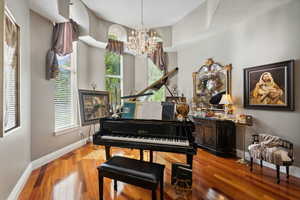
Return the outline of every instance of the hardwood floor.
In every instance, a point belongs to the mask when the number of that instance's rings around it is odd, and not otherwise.
[[[254,199],[261,200],[300,200],[300,179],[290,176],[289,183],[288,183],[283,173],[280,185],[276,184],[276,171],[268,168],[261,169],[258,165],[255,165],[253,173],[249,172],[249,167],[236,163],[236,159],[221,158],[199,149],[197,156],[194,157],[193,178],[193,188],[192,193],[185,199],[201,200],[225,200],[229,199],[240,200],[250,200]],[[99,199],[98,194],[97,166],[104,161],[104,148],[88,144],[40,168],[33,171],[18,200],[95,200]],[[105,179],[104,186],[104,200],[114,199],[121,200],[146,200],[151,199],[151,192],[137,187],[119,182],[117,194],[113,189],[113,182],[109,179]],[[186,158],[182,155],[158,152],[154,153],[154,161],[166,165],[165,174],[165,200],[178,199],[184,199],[178,195],[170,183],[171,167],[171,162],[184,162]],[[112,148],[112,155],[122,155],[134,158],[139,158],[139,151],[127,149]],[[148,152],[144,158],[149,159]]]

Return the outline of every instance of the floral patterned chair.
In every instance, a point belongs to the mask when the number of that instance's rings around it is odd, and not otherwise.
[[[282,139],[276,136],[269,135],[265,134],[254,134],[256,135],[252,135],[252,143],[248,148],[250,155],[250,170],[253,171],[253,159],[258,159],[260,160],[260,164],[261,168],[263,165],[263,161],[265,161],[276,165],[277,177],[277,182],[279,185],[280,181],[280,166],[285,166],[286,168],[286,172],[287,180],[289,177],[289,168],[293,163],[294,159],[293,150],[293,144],[290,142]]]

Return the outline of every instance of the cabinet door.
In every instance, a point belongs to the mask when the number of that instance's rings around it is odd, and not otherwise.
[[[203,137],[202,126],[198,124],[196,124],[195,128],[195,132],[193,133],[195,140],[196,144],[202,145],[203,143]]]
[[[209,126],[207,125],[202,127],[203,137],[203,141],[204,145],[211,146],[211,147],[215,147],[216,145],[216,135],[215,130],[213,126]]]

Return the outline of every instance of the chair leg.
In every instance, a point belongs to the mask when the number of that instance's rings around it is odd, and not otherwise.
[[[260,166],[262,169],[263,165],[263,160],[261,158],[260,162]]]
[[[152,191],[152,200],[156,200],[156,190],[154,188]]]
[[[252,173],[253,169],[253,157],[250,157],[250,170]]]
[[[117,192],[117,180],[114,180],[114,191]]]
[[[102,200],[103,200],[103,176],[99,175],[99,199]]]
[[[276,165],[277,177],[277,184],[281,183],[280,182],[280,166],[278,165]]]
[[[289,166],[286,166],[286,178],[289,179]]]

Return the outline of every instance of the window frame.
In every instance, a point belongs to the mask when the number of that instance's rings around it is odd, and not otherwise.
[[[71,66],[70,68],[64,67],[60,67],[66,70],[70,71],[71,77],[71,93],[72,99],[71,97],[72,111],[72,122],[73,123],[68,126],[62,127],[56,127],[56,117],[54,117],[54,135],[62,135],[76,130],[80,127],[79,123],[78,108],[78,86],[77,59],[77,42],[73,42],[73,51],[70,56],[71,56]],[[56,114],[54,109],[54,115]],[[54,105],[55,107],[55,103],[54,101]]]
[[[120,75],[112,75],[106,74],[106,63],[104,63],[105,65],[105,71],[104,82],[106,81],[106,78],[115,78],[120,79],[120,82],[121,98],[124,94],[124,86],[123,79],[124,81],[123,66],[123,59],[124,59],[123,55],[119,55],[120,57]],[[104,83],[105,86],[106,89],[106,83]],[[106,55],[107,54],[103,55],[106,56]],[[111,102],[111,99],[110,100]]]
[[[16,52],[17,56],[16,77],[16,108],[16,125],[6,130],[5,131],[4,120],[4,112],[5,114],[4,108],[5,96],[6,92],[5,89],[5,85],[6,77],[4,67],[4,46],[5,41],[3,40],[2,56],[3,56],[2,62],[3,66],[1,71],[3,79],[3,84],[2,82],[1,87],[3,95],[2,101],[0,101],[2,104],[2,110],[3,110],[1,118],[2,124],[0,133],[0,137],[4,137],[21,128],[21,109],[20,111],[21,105],[21,100],[20,102],[21,94],[21,84],[20,69],[21,71],[20,62],[20,57],[21,53],[20,44],[20,28],[10,10],[5,6],[4,5],[4,10],[3,14],[0,18],[4,21],[6,16],[7,17],[16,25],[17,29],[17,41]],[[5,28],[3,24],[3,26],[3,34],[4,34],[6,33],[4,32]],[[4,35],[3,35],[3,39],[4,39]]]

